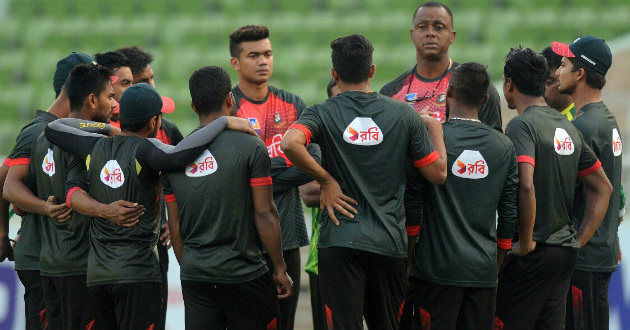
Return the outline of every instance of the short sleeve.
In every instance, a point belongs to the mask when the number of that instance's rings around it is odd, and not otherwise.
[[[529,125],[517,117],[511,121],[506,128],[506,135],[509,137],[513,144],[516,152],[518,163],[528,163],[535,167],[536,157],[534,135]]]
[[[163,172],[162,171],[161,177],[160,177],[163,188],[163,193],[165,200],[166,203],[177,201],[171,185],[170,182],[169,178],[170,174]]]
[[[321,118],[318,114],[315,107],[306,108],[302,114],[294,124],[289,127],[289,129],[298,129],[304,133],[306,137],[308,145],[311,141],[318,142],[319,135],[322,127],[322,123]]]
[[[270,168],[271,164],[268,152],[266,147],[264,143],[261,139],[256,139],[256,146],[252,149],[252,153],[249,159],[250,179],[250,186],[257,186],[272,185],[272,182]]]
[[[11,159],[8,165],[9,167],[17,165],[28,165],[30,161],[32,147],[34,143],[42,132],[45,126],[45,123],[38,125],[33,125],[21,131],[16,139],[16,143],[13,150],[8,157]]]
[[[406,124],[409,130],[409,143],[407,151],[407,155],[413,162],[414,167],[418,168],[426,166],[432,163],[441,157],[434,148],[426,127],[420,115],[412,108],[408,107],[408,111],[403,112],[406,119]]]
[[[78,188],[83,190],[87,192],[89,189],[87,169],[84,161],[81,160],[81,159],[66,153],[63,153],[64,156],[68,157],[67,168],[67,176],[65,184],[66,197],[70,191]]]
[[[592,150],[587,144],[582,141],[583,145],[582,151],[580,155],[578,167],[578,178],[582,178],[591,174],[601,168],[601,163],[595,154]],[[583,139],[580,133],[580,137],[583,141]]]

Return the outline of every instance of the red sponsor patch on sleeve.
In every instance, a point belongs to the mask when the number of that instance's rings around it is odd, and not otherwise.
[[[270,177],[252,178],[250,180],[250,186],[259,186],[272,185],[272,178],[269,176]]]
[[[306,137],[306,145],[310,144],[312,138],[312,134],[309,129],[305,126],[301,124],[297,123],[293,123],[289,128],[290,129],[297,129],[303,132]]]
[[[434,151],[422,159],[413,161],[413,165],[417,168],[425,167],[440,158],[440,156],[437,151]]]
[[[582,178],[587,176],[597,171],[602,166],[600,161],[598,159],[597,162],[595,164],[588,168],[584,170],[578,172],[578,178]]]
[[[517,157],[517,161],[520,163],[528,163],[532,165],[533,166],[535,166],[535,162],[534,158],[531,157],[526,155],[521,155]]]

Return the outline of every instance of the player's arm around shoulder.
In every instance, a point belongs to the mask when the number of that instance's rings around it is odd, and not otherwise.
[[[442,127],[441,123],[432,117],[423,114],[421,117],[425,125],[434,148],[438,152],[439,157],[427,165],[418,168],[424,177],[430,182],[434,184],[440,185],[445,182],[447,175],[446,162],[447,164],[447,156]]]

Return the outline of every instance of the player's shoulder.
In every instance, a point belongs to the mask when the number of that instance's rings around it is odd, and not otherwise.
[[[297,95],[287,91],[283,89],[280,89],[274,86],[269,85],[269,96],[274,95],[280,99],[287,102],[295,104],[305,104],[305,103],[302,98]]]
[[[380,89],[380,93],[386,96],[390,97],[398,92],[403,84],[407,81],[408,82],[410,77],[412,73],[413,68],[411,68],[396,77],[392,80],[387,83]]]

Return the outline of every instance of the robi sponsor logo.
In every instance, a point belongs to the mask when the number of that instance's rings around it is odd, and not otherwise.
[[[351,122],[343,133],[343,137],[346,142],[357,145],[378,145],[383,141],[384,137],[382,132],[376,123],[370,117],[357,117]]]
[[[52,177],[55,173],[55,164],[53,156],[53,152],[49,147],[46,155],[42,163],[42,170],[47,174]]]
[[[118,188],[124,184],[125,178],[121,168],[116,160],[109,160],[105,165],[101,171],[100,176],[101,181],[106,185],[114,188]]]
[[[260,136],[262,133],[261,127],[259,122],[257,118],[248,118],[248,120],[250,124],[257,134]]]
[[[200,177],[208,175],[213,173],[217,171],[218,167],[216,160],[212,154],[208,150],[204,150],[204,151],[194,162],[187,166],[185,172],[188,177]]]
[[[615,127],[612,131],[612,144],[613,152],[614,156],[620,156],[622,153],[622,143],[621,138],[617,129]]]
[[[464,150],[453,164],[452,168],[452,172],[455,176],[467,179],[481,179],[487,177],[489,173],[489,168],[485,160],[479,151],[473,150]]]
[[[562,128],[556,128],[554,139],[554,146],[555,146],[554,150],[560,155],[569,155],[573,154],[574,150],[574,144],[571,138],[566,131]]]

